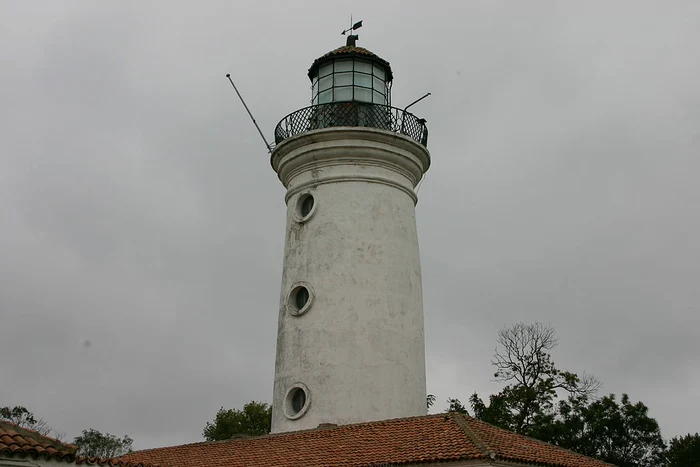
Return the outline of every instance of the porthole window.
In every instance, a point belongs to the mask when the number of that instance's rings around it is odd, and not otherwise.
[[[305,217],[309,215],[314,205],[314,200],[313,196],[309,194],[309,195],[304,196],[301,201],[300,212],[302,217]]]
[[[303,389],[299,388],[295,388],[292,394],[291,401],[292,410],[295,414],[300,412],[303,408],[306,402],[306,395]]]
[[[308,389],[303,383],[294,383],[285,396],[285,414],[288,419],[297,419],[304,415],[308,411],[310,404],[310,394]]]
[[[308,303],[309,295],[308,289],[302,286],[298,288],[294,295],[295,295],[295,306],[298,310],[303,309],[306,304]]]
[[[294,316],[300,316],[307,312],[311,306],[314,298],[313,290],[310,284],[303,282],[297,282],[291,287],[287,297],[286,303],[287,311]]]
[[[316,201],[314,197],[311,193],[302,193],[297,199],[295,207],[294,215],[296,222],[305,222],[310,219],[315,211],[316,205]]]

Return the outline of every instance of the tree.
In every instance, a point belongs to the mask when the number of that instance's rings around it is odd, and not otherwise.
[[[668,467],[700,467],[700,435],[697,433],[693,435],[689,434],[685,436],[672,438],[669,443],[669,448],[666,455],[667,457]]]
[[[457,412],[462,413],[468,415],[468,411],[464,405],[463,405],[459,399],[453,398],[448,398],[447,402],[448,402],[449,405],[448,410],[450,412]]]
[[[4,419],[21,427],[33,430],[44,436],[52,436],[58,440],[61,440],[66,434],[57,431],[50,427],[47,422],[40,418],[36,418],[35,415],[26,408],[22,406],[16,406],[11,408],[8,406],[4,407],[0,407],[0,419]]]
[[[122,438],[106,433],[104,434],[97,430],[91,428],[87,430],[83,430],[80,436],[75,437],[73,443],[79,447],[78,454],[86,457],[109,458],[117,457],[132,451],[133,439],[126,435]]]
[[[497,350],[492,363],[496,368],[495,379],[507,384],[500,392],[489,397],[488,406],[475,392],[469,400],[474,416],[488,423],[624,467],[643,467],[663,465],[665,445],[657,422],[648,415],[648,408],[641,402],[632,403],[628,395],[624,393],[619,404],[613,394],[597,399],[592,398],[601,385],[596,379],[585,374],[581,377],[574,373],[557,369],[549,352],[559,344],[553,328],[538,323],[527,325],[521,323],[499,331]],[[459,409],[458,399],[448,400],[451,409]]]
[[[427,405],[427,406],[428,411],[434,404],[436,400],[436,396],[432,394],[428,394],[426,399]]]
[[[476,417],[518,433],[530,435],[537,424],[537,419],[553,411],[560,393],[576,397],[589,397],[599,389],[600,383],[594,377],[587,375],[580,377],[574,373],[557,369],[549,352],[558,344],[554,329],[539,323],[529,324],[519,323],[511,327],[507,327],[499,331],[496,351],[491,364],[497,368],[494,376],[496,380],[507,384],[499,394],[491,395],[488,407],[476,393],[471,396],[470,402]]]
[[[224,440],[240,435],[257,436],[267,434],[271,431],[272,408],[268,403],[252,401],[244,405],[243,410],[220,408],[212,422],[207,422],[203,432],[203,436],[207,441]]]
[[[619,404],[612,394],[588,403],[582,398],[571,398],[560,403],[558,415],[549,426],[545,427],[538,433],[541,439],[571,450],[611,463],[619,467],[654,467],[664,464],[665,446],[657,421],[649,416],[647,406],[641,402],[632,403],[628,395],[623,393]]]

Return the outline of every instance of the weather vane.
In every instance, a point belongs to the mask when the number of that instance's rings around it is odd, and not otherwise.
[[[351,24],[350,28],[342,31],[340,35],[345,35],[349,32],[359,29],[362,25],[362,20],[361,20],[353,24],[352,15],[351,16],[351,20],[350,24]],[[358,35],[351,34],[347,36],[346,46],[355,46],[356,41],[360,38]]]

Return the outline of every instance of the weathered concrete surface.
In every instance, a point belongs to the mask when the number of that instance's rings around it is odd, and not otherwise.
[[[283,142],[272,153],[272,164],[287,189],[287,228],[280,305],[274,390],[272,432],[278,432],[314,428],[321,423],[341,424],[426,414],[425,362],[421,274],[415,216],[415,186],[429,166],[429,153],[424,147],[407,138],[382,130],[342,127],[314,131]],[[295,317],[287,309],[289,289],[301,280],[313,286],[314,300],[307,312]],[[285,415],[287,391],[296,383],[303,383],[309,390],[306,413],[294,421]],[[315,198],[314,210],[306,222],[298,222],[297,200],[307,192]]]

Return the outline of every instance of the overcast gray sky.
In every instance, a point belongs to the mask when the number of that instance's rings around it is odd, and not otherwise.
[[[220,406],[239,407],[249,400],[271,400],[285,219],[284,190],[270,166],[264,146],[225,77],[230,72],[269,139],[277,122],[288,113],[309,104],[310,90],[306,72],[313,59],[343,44],[340,32],[352,18],[364,20],[359,43],[391,62],[395,75],[393,103],[400,108],[429,91],[433,95],[411,109],[428,120],[433,164],[419,192],[417,213],[424,282],[428,387],[442,410],[446,398],[496,392],[490,365],[498,328],[521,321],[550,323],[562,341],[553,356],[560,368],[595,374],[604,384],[603,393],[626,393],[648,405],[666,437],[700,430],[700,221],[698,213],[700,161],[700,2],[410,1],[178,2],[0,1],[0,405],[24,405],[73,439],[84,427],[133,436],[137,449],[200,440],[202,428]]]

